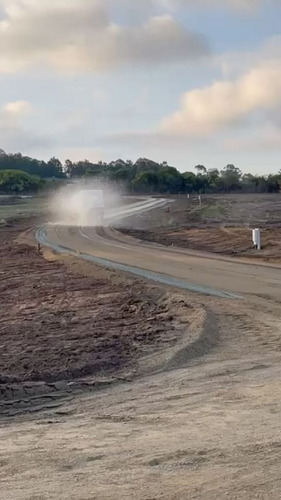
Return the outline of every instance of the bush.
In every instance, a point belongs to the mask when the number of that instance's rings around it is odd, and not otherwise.
[[[18,170],[2,170],[0,173],[0,192],[4,194],[8,194],[12,195],[23,194],[37,193],[39,189],[43,187],[44,181],[37,176],[28,174],[22,171]]]

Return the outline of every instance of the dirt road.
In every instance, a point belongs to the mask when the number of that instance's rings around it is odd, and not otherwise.
[[[83,234],[72,228],[50,228],[45,235],[54,243],[127,265],[138,266],[179,279],[197,286],[210,287],[210,293],[220,289],[243,296],[234,300],[227,296],[208,295],[169,288],[178,301],[169,303],[173,318],[167,317],[161,341],[173,329],[173,339],[168,338],[168,350],[161,343],[157,351],[150,350],[148,356],[135,358],[143,370],[141,375],[95,391],[84,390],[71,394],[64,403],[53,401],[48,406],[48,394],[43,397],[44,405],[40,412],[9,417],[5,414],[0,422],[0,494],[6,500],[187,500],[215,500],[219,499],[242,500],[279,500],[281,496],[281,431],[280,427],[281,401],[281,345],[280,268],[254,265],[228,260],[198,257],[191,253],[139,242],[110,230],[94,232],[84,228]],[[134,294],[142,284],[134,284],[134,279],[108,271],[108,279],[117,284],[126,283],[125,296],[122,287],[113,289],[118,301],[106,290],[97,301],[91,280],[96,280],[97,267],[78,259],[72,262],[65,259],[66,269],[56,269],[57,279],[65,283],[64,306],[72,307],[77,295],[77,286],[82,287],[78,298],[91,306],[83,320],[89,321],[103,303],[110,312],[115,303],[120,311],[129,288]],[[201,324],[198,338],[188,337],[193,344],[192,353],[187,345],[182,346],[183,334],[177,310],[179,302],[189,314],[194,311],[194,321]],[[145,329],[146,319],[152,327],[153,321],[143,309],[140,317],[138,307],[135,312],[138,328],[126,330],[132,342]],[[20,353],[19,344],[30,340],[26,322],[18,329],[12,344]],[[80,345],[71,342],[61,325],[54,330],[51,342],[68,343],[79,349]],[[45,273],[45,287],[50,279],[46,269],[34,258],[29,264],[36,267],[39,285]],[[18,271],[17,259],[11,259],[14,263],[14,271],[4,266],[1,272],[13,279]],[[74,286],[72,274],[77,266],[80,275],[87,275],[87,282],[80,281]],[[162,358],[162,366],[146,375],[146,368],[155,362],[155,356]],[[0,329],[6,328],[5,319],[11,312],[8,305],[3,308]],[[163,287],[154,284],[154,295],[163,293]],[[109,330],[115,326],[111,315],[107,324]],[[63,310],[59,307],[57,319],[64,320]],[[28,294],[21,293],[21,301],[29,300]],[[172,358],[167,356],[175,347],[175,336],[177,347]],[[30,292],[30,300],[35,300],[36,290]],[[152,337],[160,335],[156,328]],[[127,319],[134,321],[134,313]],[[162,327],[158,318],[155,325]],[[108,281],[101,286],[108,288]],[[88,336],[88,343],[94,341]]]
[[[213,294],[223,291],[230,293],[236,296],[244,296],[249,295],[269,298],[281,301],[281,266],[270,264],[254,264],[248,261],[235,260],[234,258],[220,257],[211,254],[194,252],[184,249],[167,248],[153,243],[143,243],[132,237],[124,235],[110,228],[105,229],[45,226],[40,241],[44,244],[54,245],[57,250],[65,251],[65,247],[83,254],[90,255],[100,259],[105,259],[109,261],[175,278],[184,282],[186,289]]]

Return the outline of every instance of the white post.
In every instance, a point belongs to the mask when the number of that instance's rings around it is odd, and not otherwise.
[[[252,237],[255,250],[256,249],[260,251],[261,249],[261,230],[259,228],[255,228],[257,229],[252,230]]]
[[[199,203],[200,208],[202,204],[201,196],[200,194],[198,197]]]
[[[252,231],[252,237],[253,245],[255,249],[257,248],[256,241],[256,231],[254,228]]]

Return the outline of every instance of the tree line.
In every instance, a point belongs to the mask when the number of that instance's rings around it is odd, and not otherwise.
[[[7,170],[19,170],[25,172],[29,174],[38,176],[43,179],[52,178],[66,178],[64,168],[60,160],[54,157],[47,162],[24,156],[20,153],[12,154],[8,154],[0,149],[0,171]]]
[[[106,181],[122,184],[126,192],[139,193],[161,193],[165,194],[192,193],[228,193],[232,192],[275,193],[279,192],[281,185],[281,171],[275,175],[263,175],[243,174],[241,170],[232,164],[229,164],[221,170],[215,168],[209,169],[202,165],[195,166],[195,172],[191,171],[180,173],[175,167],[171,166],[166,162],[160,163],[144,158],[140,158],[134,163],[129,160],[125,161],[121,159],[109,163],[99,162],[95,164],[86,160],[72,163],[69,159],[65,163],[64,170],[67,176],[72,179],[84,177],[100,179]]]
[[[0,149],[0,191],[12,193],[25,192],[33,192],[45,186],[44,180],[49,179],[77,179],[81,178],[113,183],[122,186],[124,193],[142,193],[147,194],[160,193],[164,194],[209,193],[251,192],[258,193],[274,193],[279,192],[281,185],[281,171],[275,175],[261,175],[243,174],[240,169],[231,164],[228,165],[221,170],[215,168],[209,169],[202,165],[196,165],[195,171],[188,171],[181,173],[174,167],[165,162],[160,163],[144,158],[140,158],[134,163],[129,160],[125,161],[121,159],[109,163],[101,162],[93,163],[87,160],[75,162],[66,159],[64,166],[57,158],[53,157],[47,162],[31,158],[20,154],[8,154]]]

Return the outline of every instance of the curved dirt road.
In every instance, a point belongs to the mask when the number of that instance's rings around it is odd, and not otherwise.
[[[215,296],[231,298],[246,298],[246,296],[258,296],[275,300],[279,302],[281,298],[281,267],[267,264],[259,264],[232,258],[221,257],[177,248],[168,248],[155,244],[143,242],[122,234],[112,228],[77,227],[53,225],[47,225],[38,229],[36,233],[37,240],[44,245],[49,246],[61,252],[77,253],[80,257],[105,266],[131,272],[137,275],[163,283],[167,285],[177,286],[188,290]],[[154,205],[146,205],[138,204],[131,209],[126,208],[126,214],[130,215],[132,211],[150,210]],[[163,204],[163,199],[157,202]]]
[[[51,401],[53,408],[27,418],[17,418],[1,429],[4,436],[0,445],[0,480],[5,490],[5,500],[53,499],[68,500],[117,500],[187,500],[247,500],[256,498],[264,500],[281,500],[281,434],[280,425],[281,403],[281,327],[280,288],[281,268],[254,264],[215,256],[138,242],[111,229],[80,228],[48,225],[38,229],[36,235],[39,241],[62,252],[66,252],[113,267],[119,266],[156,280],[162,277],[169,284],[185,284],[186,288],[204,290],[211,295],[180,293],[187,315],[187,327],[191,308],[203,310],[207,318],[205,327],[212,337],[212,347],[202,345],[198,356],[183,362],[180,366],[109,386],[97,391],[82,390],[63,404]],[[242,296],[242,300],[220,300],[212,296],[219,290]],[[56,334],[61,335],[60,327],[56,326]]]

